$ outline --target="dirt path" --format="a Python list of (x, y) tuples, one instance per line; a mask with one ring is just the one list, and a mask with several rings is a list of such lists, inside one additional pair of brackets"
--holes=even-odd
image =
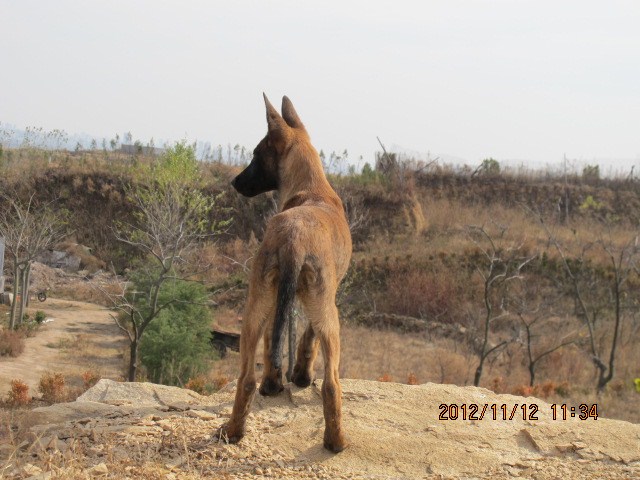
[[(28, 385), (32, 395), (37, 395), (37, 386), (42, 375), (48, 371), (63, 373), (66, 377), (80, 375), (83, 371), (91, 370), (105, 378), (117, 379), (122, 376), (124, 366), (122, 356), (126, 340), (109, 315), (109, 310), (101, 306), (82, 302), (49, 298), (45, 303), (37, 305), (37, 309), (43, 310), (52, 321), (43, 324), (34, 337), (26, 339), (25, 350), (18, 358), (0, 357), (0, 396), (5, 396), (12, 379), (20, 379)], [(31, 315), (35, 312), (34, 308), (28, 310)]]

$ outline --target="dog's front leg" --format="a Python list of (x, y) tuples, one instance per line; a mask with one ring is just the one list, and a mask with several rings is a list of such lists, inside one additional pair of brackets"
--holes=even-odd
[(241, 344), (240, 348), (241, 360), (241, 373), (237, 385), (234, 404), (230, 420), (224, 425), (220, 429), (219, 433), (221, 438), (225, 438), (231, 443), (236, 443), (244, 436), (246, 420), (256, 391), (255, 364), (255, 351), (260, 334), (253, 329), (243, 326), (241, 337)]

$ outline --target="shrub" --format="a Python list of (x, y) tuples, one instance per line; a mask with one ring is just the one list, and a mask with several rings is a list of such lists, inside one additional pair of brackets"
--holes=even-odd
[(157, 318), (150, 323), (141, 341), (140, 348), (140, 359), (147, 372), (149, 378), (152, 382), (170, 385), (184, 385), (190, 378), (194, 378), (208, 370), (210, 362), (213, 358), (213, 351), (210, 346), (211, 328), (211, 314), (206, 304), (207, 296), (206, 288), (197, 283), (178, 280), (170, 282), (166, 282), (161, 289), (162, 303), (168, 303), (168, 299), (174, 299), (170, 306), (161, 311)]
[(24, 382), (20, 380), (15, 379), (11, 381), (11, 388), (9, 392), (8, 399), (8, 404), (15, 407), (27, 405), (31, 400), (28, 394), (29, 387)]
[(533, 386), (523, 385), (516, 387), (512, 390), (512, 394), (523, 396), (533, 396), (546, 398), (553, 394), (556, 394), (562, 396), (566, 396), (568, 392), (568, 384), (564, 383), (558, 384), (552, 381), (545, 381), (547, 382), (540, 383)]
[(496, 393), (500, 394), (501, 393), (505, 393), (507, 390), (505, 380), (503, 377), (497, 376), (492, 379), (490, 385), (489, 389)]
[(91, 370), (86, 370), (88, 371), (83, 372), (81, 376), (82, 377), (84, 389), (87, 390), (96, 384), (101, 378), (99, 374)]
[(65, 396), (65, 380), (63, 374), (57, 373), (47, 372), (40, 379), (38, 390), (42, 395), (42, 399), (46, 402), (51, 403), (55, 403), (64, 400)]
[(5, 329), (0, 332), (0, 356), (7, 356), (16, 357), (20, 355), (24, 350), (25, 345), (24, 334), (20, 331)]
[(501, 168), (500, 163), (496, 160), (492, 158), (488, 158), (483, 160), (479, 168), (478, 167), (478, 172), (484, 175), (496, 176), (500, 174)]
[(408, 374), (407, 384), (410, 385), (418, 385), (419, 383), (416, 375), (412, 372)]
[(391, 376), (387, 372), (380, 377), (378, 379), (379, 382), (392, 382), (393, 380)]
[(34, 337), (40, 328), (40, 324), (32, 320), (27, 320), (22, 323), (15, 328), (22, 336), (28, 338)]
[(534, 394), (534, 388), (530, 386), (526, 385), (521, 385), (516, 387), (512, 390), (512, 394), (515, 395), (526, 397), (533, 396)]
[(582, 178), (587, 181), (596, 181), (600, 179), (600, 172), (599, 165), (595, 164), (596, 165), (587, 164), (589, 165), (584, 166), (582, 173)]
[(42, 324), (46, 318), (46, 316), (45, 312), (38, 310), (40, 311), (36, 311), (34, 318), (35, 322), (38, 324)]
[(406, 271), (401, 268), (396, 268), (391, 271), (387, 280), (387, 288), (381, 301), (381, 308), (390, 313), (430, 319), (439, 318), (446, 314), (449, 318), (454, 315), (456, 295), (455, 287), (451, 279), (437, 273), (419, 269), (413, 269)]
[(193, 391), (201, 395), (205, 394), (206, 380), (204, 376), (198, 376), (193, 378), (192, 378), (185, 384), (185, 388)]
[(218, 373), (220, 374), (215, 375), (212, 380), (212, 385), (213, 391), (217, 391), (219, 390), (229, 383), (230, 379), (228, 376)]

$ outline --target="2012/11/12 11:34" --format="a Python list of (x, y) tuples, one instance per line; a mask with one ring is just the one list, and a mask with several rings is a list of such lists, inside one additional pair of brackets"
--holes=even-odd
[[(520, 418), (525, 421), (534, 421), (539, 420), (538, 415), (540, 408), (536, 403), (524, 404), (515, 404), (512, 408), (506, 404), (477, 404), (473, 403), (469, 404), (443, 404), (439, 405), (440, 412), (439, 417), (440, 420), (482, 420), (486, 418), (494, 420), (512, 420)], [(565, 404), (551, 404), (552, 420), (565, 420), (576, 417), (581, 420), (593, 419), (597, 421), (598, 415), (598, 408), (597, 404), (581, 404), (577, 407), (570, 407)]]

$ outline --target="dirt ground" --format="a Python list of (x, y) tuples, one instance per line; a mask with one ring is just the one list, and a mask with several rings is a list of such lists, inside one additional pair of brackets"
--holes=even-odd
[(31, 395), (38, 395), (37, 389), (40, 378), (47, 371), (61, 373), (67, 377), (78, 376), (89, 369), (103, 378), (121, 379), (124, 365), (122, 354), (126, 345), (126, 338), (118, 328), (109, 314), (109, 310), (101, 306), (82, 302), (49, 298), (46, 302), (33, 304), (28, 313), (32, 316), (36, 310), (43, 310), (51, 320), (43, 324), (35, 336), (26, 339), (24, 352), (16, 358), (4, 357), (0, 358), (0, 396), (6, 396), (12, 379), (20, 379), (29, 386)]
[[(12, 444), (0, 445), (0, 477), (9, 480), (45, 478), (70, 480), (94, 478), (190, 480), (203, 479), (410, 479), (589, 479), (640, 478), (640, 425), (600, 418), (553, 420), (551, 405), (537, 398), (498, 395), (486, 389), (437, 384), (411, 385), (344, 379), (342, 383), (343, 423), (350, 446), (336, 456), (321, 447), (324, 428), (320, 380), (304, 390), (288, 384), (276, 398), (257, 395), (248, 418), (246, 435), (238, 445), (229, 445), (216, 434), (217, 428), (229, 419), (235, 393), (235, 381), (212, 396), (201, 396), (192, 391), (147, 383), (132, 383), (103, 380), (72, 403), (59, 404), (30, 411), (27, 423), (33, 426)], [(485, 416), (478, 409), (475, 419), (466, 419), (462, 405), (495, 406), (500, 413), (493, 419), (490, 406)], [(443, 404), (448, 405), (446, 419), (441, 418)], [(504, 417), (502, 407), (514, 413)], [(528, 406), (524, 419), (522, 405)]]

